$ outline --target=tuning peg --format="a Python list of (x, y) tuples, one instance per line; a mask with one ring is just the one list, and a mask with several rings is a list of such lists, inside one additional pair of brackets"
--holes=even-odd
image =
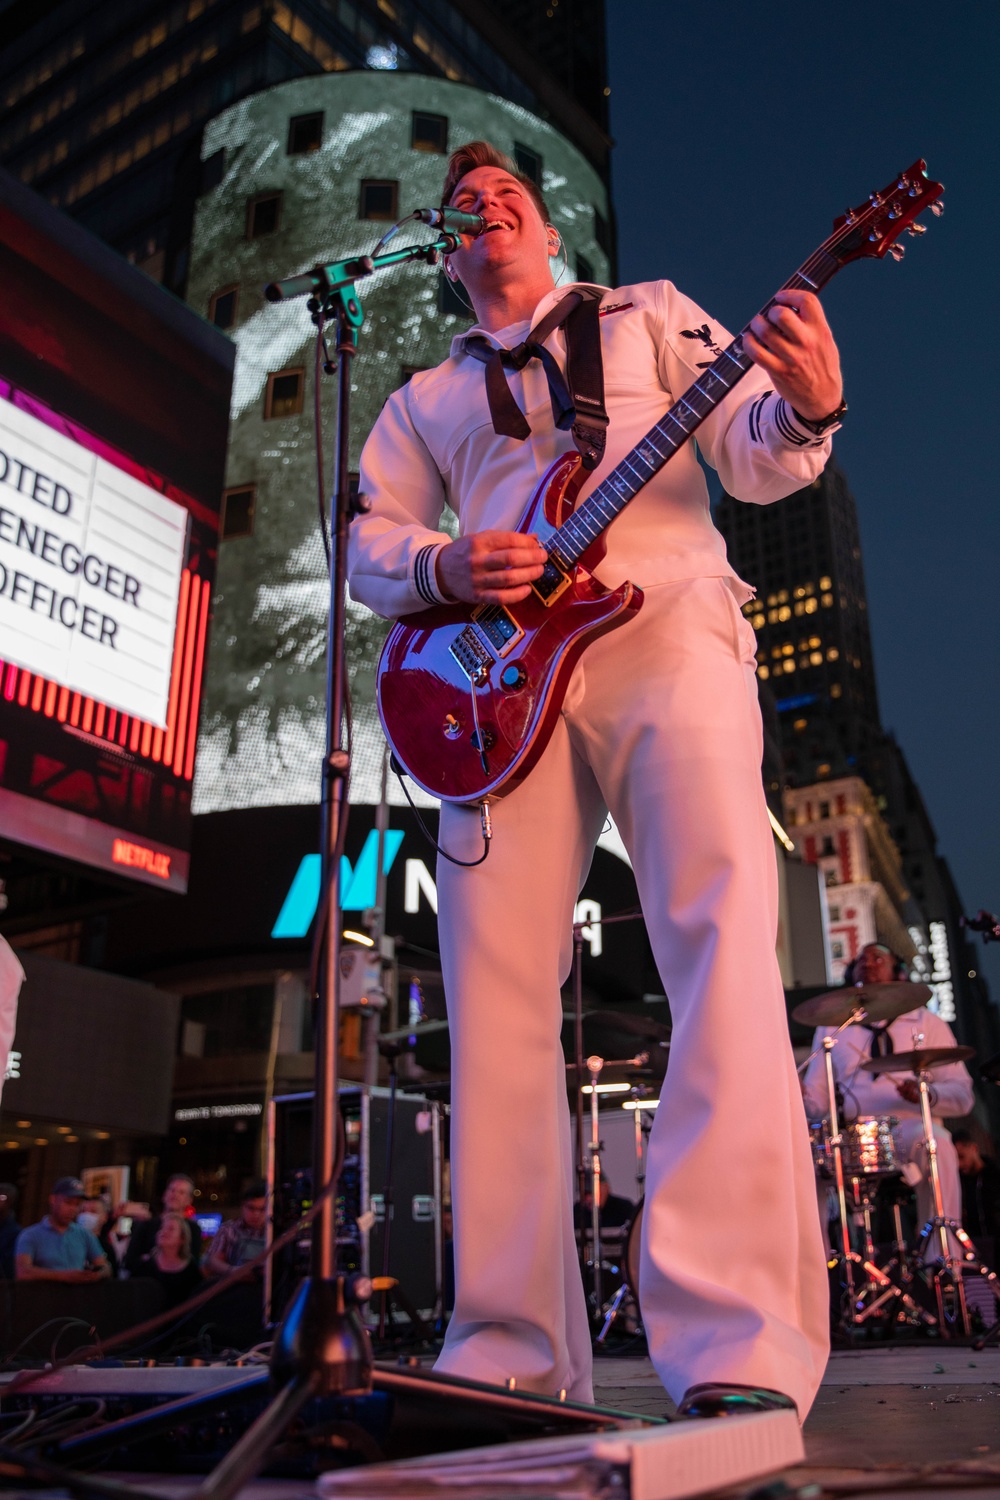
[(898, 243), (894, 243), (888, 248), (888, 253), (894, 260), (898, 262), (903, 260), (905, 253), (905, 248)]
[(919, 223), (913, 222), (907, 228), (908, 234), (915, 237), (919, 237), (923, 235), (927, 232), (927, 226)]
[(943, 200), (939, 199), (931, 205), (931, 212), (935, 217), (939, 217), (943, 216), (944, 210), (944, 205)]

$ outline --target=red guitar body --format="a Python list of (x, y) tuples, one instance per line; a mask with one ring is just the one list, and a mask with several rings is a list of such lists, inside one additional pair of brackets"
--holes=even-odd
[[(539, 758), (551, 734), (573, 666), (588, 642), (630, 619), (643, 604), (642, 590), (626, 582), (613, 591), (605, 588), (588, 572), (605, 553), (600, 536), (575, 569), (563, 575), (547, 600), (536, 591), (514, 606), (456, 604), (434, 607), (411, 616), (393, 626), (381, 654), (377, 679), (378, 707), (384, 731), (397, 760), (419, 786), (444, 802), (469, 803), (501, 797), (521, 782)], [(543, 546), (570, 513), (585, 475), (579, 455), (572, 453), (558, 458), (540, 482), (515, 530), (536, 534)]]

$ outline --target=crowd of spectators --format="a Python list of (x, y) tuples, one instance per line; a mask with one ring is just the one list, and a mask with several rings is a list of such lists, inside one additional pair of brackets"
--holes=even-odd
[(208, 1246), (194, 1212), (195, 1185), (187, 1175), (176, 1174), (167, 1181), (159, 1213), (143, 1215), (139, 1205), (131, 1204), (126, 1218), (123, 1204), (114, 1210), (103, 1197), (88, 1195), (80, 1178), (64, 1177), (55, 1182), (48, 1201), (48, 1212), (38, 1223), (22, 1229), (17, 1220), (17, 1189), (11, 1184), (0, 1183), (0, 1275), (9, 1279), (87, 1284), (107, 1278), (151, 1278), (164, 1289), (164, 1309), (178, 1306), (207, 1282), (224, 1277), (251, 1261), (263, 1250), (266, 1241), (267, 1189), (263, 1181), (252, 1182), (243, 1193), (240, 1216), (222, 1224)]

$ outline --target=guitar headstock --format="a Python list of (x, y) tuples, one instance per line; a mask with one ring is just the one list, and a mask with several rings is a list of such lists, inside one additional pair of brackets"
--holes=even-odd
[(865, 258), (883, 258), (887, 253), (897, 260), (903, 257), (904, 247), (896, 243), (905, 229), (917, 237), (926, 232), (926, 226), (914, 222), (928, 207), (937, 217), (943, 213), (943, 185), (927, 178), (925, 161), (918, 159), (880, 192), (872, 193), (866, 202), (835, 220), (834, 232), (823, 248), (842, 264)]

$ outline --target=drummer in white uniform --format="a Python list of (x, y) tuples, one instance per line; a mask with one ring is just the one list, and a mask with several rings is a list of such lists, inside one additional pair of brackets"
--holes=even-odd
[[(939, 1015), (920, 1005), (887, 1023), (853, 1024), (839, 1033), (832, 1054), (835, 1079), (843, 1099), (842, 1125), (861, 1119), (894, 1116), (899, 1120), (891, 1131), (905, 1180), (915, 1188), (920, 1227), (935, 1214), (924, 1141), (918, 1082), (912, 1074), (886, 1072), (875, 1076), (861, 1067), (872, 1056), (957, 1045), (953, 1031)], [(929, 1094), (945, 1218), (961, 1221), (961, 1185), (956, 1150), (943, 1120), (971, 1113), (974, 1101), (972, 1080), (963, 1062), (943, 1064), (932, 1069)], [(847, 984), (881, 984), (909, 978), (902, 961), (884, 944), (872, 943), (865, 946), (844, 974)], [(802, 1083), (807, 1116), (817, 1120), (827, 1113), (828, 1100), (822, 1040), (835, 1032), (833, 1027), (818, 1027), (812, 1040), (816, 1051)]]

